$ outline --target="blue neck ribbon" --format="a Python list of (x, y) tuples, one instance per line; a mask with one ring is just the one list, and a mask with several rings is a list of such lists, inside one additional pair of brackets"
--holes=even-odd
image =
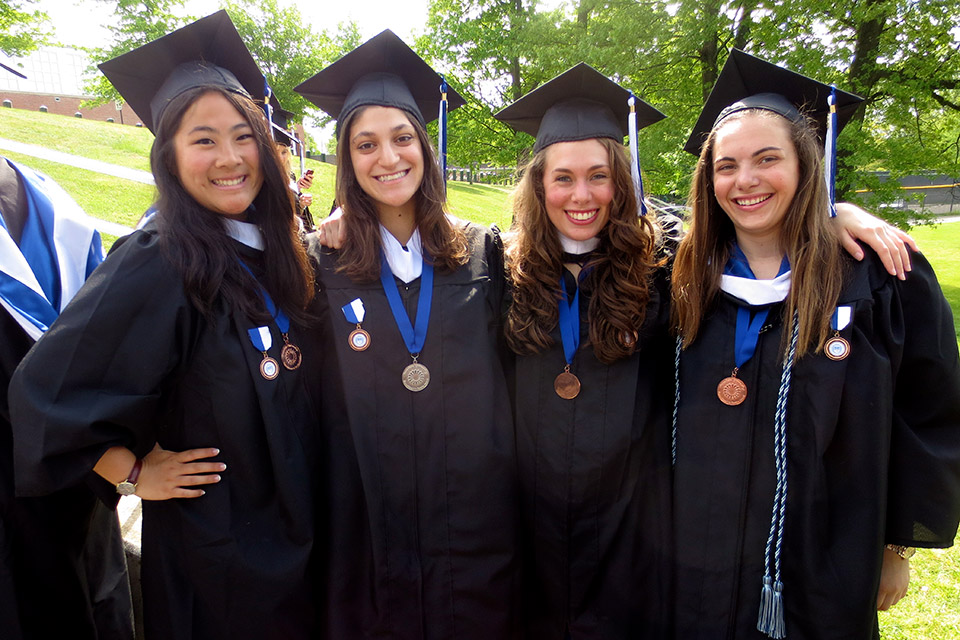
[(559, 312), (559, 325), (565, 358), (568, 365), (572, 364), (575, 355), (579, 345), (580, 338), (579, 287), (570, 301), (564, 278), (561, 274), (560, 284), (563, 295), (558, 304)]
[(418, 356), (424, 345), (431, 311), (433, 283), (434, 278), (433, 265), (428, 261), (425, 252), (422, 257), (421, 282), (415, 324), (411, 324), (392, 273), (386, 258), (385, 254), (381, 253), (381, 268), (380, 279), (397, 326), (411, 356)]
[[(760, 331), (769, 313), (770, 308), (766, 307), (755, 312), (747, 307), (738, 307), (735, 337), (735, 365), (738, 370), (754, 355), (759, 338)], [(744, 278), (757, 279), (740, 247), (734, 244), (731, 249), (730, 256), (724, 270), (725, 274)], [(785, 255), (781, 263), (778, 276), (787, 272), (790, 268), (789, 262)]]
[[(263, 286), (259, 284), (256, 277), (247, 265), (241, 261), (240, 264), (258, 283), (259, 293), (263, 301), (268, 312), (272, 317), (276, 323), (281, 334), (285, 335), (289, 332), (290, 324), (289, 318), (282, 309), (277, 308), (269, 294)], [(258, 327), (248, 329), (248, 333), (254, 346), (263, 352), (268, 350), (271, 345), (264, 346)]]

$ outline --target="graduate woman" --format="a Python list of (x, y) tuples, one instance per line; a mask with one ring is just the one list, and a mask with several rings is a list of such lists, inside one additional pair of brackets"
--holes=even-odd
[[(876, 610), (893, 604), (905, 593), (913, 548), (951, 545), (960, 515), (960, 373), (952, 315), (929, 264), (917, 253), (905, 282), (889, 276), (873, 256), (857, 264), (847, 257), (829, 230), (830, 199), (822, 171), (824, 122), (830, 88), (735, 50), (727, 61), (687, 148), (701, 153), (691, 188), (692, 225), (678, 252), (673, 273), (674, 314), (680, 337), (675, 444), (676, 637), (686, 638), (878, 638)], [(835, 100), (841, 124), (829, 126), (827, 164), (831, 165), (833, 135), (856, 107), (857, 97), (837, 91)], [(804, 104), (821, 123), (820, 130), (802, 111)]]
[(143, 498), (142, 589), (147, 639), (312, 638), (314, 596), (308, 568), (313, 542), (314, 434), (316, 419), (304, 376), (320, 367), (303, 326), (313, 291), (312, 271), (297, 233), (293, 204), (264, 113), (253, 98), (264, 99), (264, 79), (226, 14), (221, 11), (102, 65), (103, 71), (156, 135), (150, 158), (158, 190), (157, 213), (146, 227), (123, 239), (20, 366), (12, 384), (18, 490), (25, 494), (41, 494), (85, 481), (95, 468), (102, 495), (135, 494)]
[[(495, 117), (537, 138), (514, 196), (514, 224), (506, 252), (513, 297), (504, 333), (517, 356), (514, 395), (518, 458), (521, 478), (524, 545), (524, 613), (527, 637), (546, 640), (665, 637), (668, 607), (670, 458), (667, 414), (670, 378), (661, 374), (672, 358), (668, 328), (669, 290), (662, 270), (655, 269), (655, 231), (650, 216), (641, 216), (628, 152), (622, 143), (632, 115), (640, 128), (658, 122), (664, 115), (582, 62), (499, 112)], [(629, 100), (635, 102), (636, 115), (630, 114)]]
[[(504, 285), (501, 242), (495, 232), (450, 217), (445, 210), (444, 179), (424, 126), (438, 109), (442, 79), (394, 34), (385, 31), (300, 85), (296, 90), (338, 119), (337, 201), (342, 206), (346, 240), (338, 252), (310, 244), (334, 339), (331, 349), (340, 362), (324, 382), (324, 393), (338, 395), (346, 402), (338, 416), (334, 402), (324, 406), (326, 512), (322, 630), (330, 638), (518, 638), (517, 606), (516, 463), (508, 394), (497, 345)], [(445, 96), (453, 107), (464, 103), (451, 89)]]

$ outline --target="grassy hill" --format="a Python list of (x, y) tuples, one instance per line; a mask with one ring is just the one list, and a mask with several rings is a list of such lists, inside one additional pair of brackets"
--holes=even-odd
[[(145, 129), (47, 114), (0, 108), (0, 137), (50, 148), (135, 169), (149, 170), (149, 151), (153, 136)], [(881, 614), (881, 628), (884, 637), (900, 640), (960, 640), (960, 549), (960, 544), (948, 550), (920, 551), (911, 562), (914, 572), (909, 596), (890, 612)], [(1, 150), (0, 154), (33, 167), (49, 175), (71, 194), (90, 215), (131, 227), (154, 199), (154, 187)], [(953, 309), (955, 321), (960, 315), (960, 223), (918, 228), (912, 232), (936, 269), (943, 289)], [(508, 188), (450, 182), (448, 187), (451, 212), (458, 216), (485, 224), (497, 223), (503, 230), (509, 226)], [(325, 213), (333, 199), (335, 170), (331, 165), (310, 160), (306, 165), (316, 170), (313, 189), (315, 215)], [(108, 245), (115, 239), (106, 236)]]

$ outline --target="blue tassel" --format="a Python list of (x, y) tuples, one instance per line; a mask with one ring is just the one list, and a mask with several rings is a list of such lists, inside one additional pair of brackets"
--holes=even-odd
[(763, 585), (757, 626), (758, 630), (771, 638), (781, 639), (786, 637), (785, 629), (784, 610), (782, 592), (783, 586), (780, 581), (773, 582), (772, 578), (768, 575), (763, 577)]
[(768, 575), (763, 578), (763, 584), (757, 626), (757, 630), (768, 635), (772, 626), (771, 614), (773, 597), (772, 578)]
[(771, 613), (773, 624), (772, 630), (768, 634), (771, 638), (780, 639), (785, 638), (785, 619), (782, 591), (783, 587), (782, 582), (778, 581), (774, 583), (772, 609)]

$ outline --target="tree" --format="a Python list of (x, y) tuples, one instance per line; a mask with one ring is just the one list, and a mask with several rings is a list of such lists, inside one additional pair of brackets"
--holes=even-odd
[[(895, 184), (884, 186), (868, 170), (888, 170), (893, 177), (925, 170), (960, 176), (960, 30), (955, 26), (960, 0), (679, 0), (670, 3), (659, 0), (572, 0), (563, 11), (540, 13), (535, 2), (472, 0), (464, 4), (446, 0), (433, 0), (429, 25), (430, 48), (479, 99), (472, 128), (497, 127), (481, 120), (483, 103), (492, 112), (513, 99), (519, 86), (523, 94), (574, 63), (585, 60), (664, 112), (669, 119), (640, 134), (641, 158), (648, 184), (654, 193), (684, 196), (694, 159), (680, 150), (731, 48), (735, 47), (868, 98), (863, 108), (841, 136), (838, 194), (845, 199), (864, 198), (857, 189), (875, 189), (870, 207), (894, 198)], [(476, 138), (471, 128), (461, 154), (472, 157), (498, 157), (492, 146), (511, 153), (521, 146), (515, 138)]]
[[(309, 24), (304, 24), (297, 9), (290, 7), (281, 10), (276, 0), (227, 0), (224, 6), (245, 43), (255, 58), (284, 109), (294, 114), (294, 120), (299, 121), (314, 107), (293, 88), (342, 55), (360, 44), (360, 34), (355, 24), (339, 25), (334, 37), (325, 31), (315, 32)], [(315, 118), (319, 126), (323, 118)]]
[(45, 29), (48, 16), (40, 10), (30, 10), (27, 5), (35, 4), (34, 0), (0, 0), (0, 52), (13, 57), (25, 55), (47, 40), (49, 34)]
[(195, 20), (197, 18), (178, 14), (184, 7), (187, 0), (98, 0), (102, 2), (116, 2), (115, 14), (117, 25), (108, 27), (115, 38), (111, 47), (88, 50), (91, 58), (91, 71), (95, 72), (93, 78), (86, 83), (85, 88), (94, 98), (90, 104), (101, 104), (110, 100), (123, 100), (109, 81), (96, 68), (97, 64), (114, 58), (150, 42)]

